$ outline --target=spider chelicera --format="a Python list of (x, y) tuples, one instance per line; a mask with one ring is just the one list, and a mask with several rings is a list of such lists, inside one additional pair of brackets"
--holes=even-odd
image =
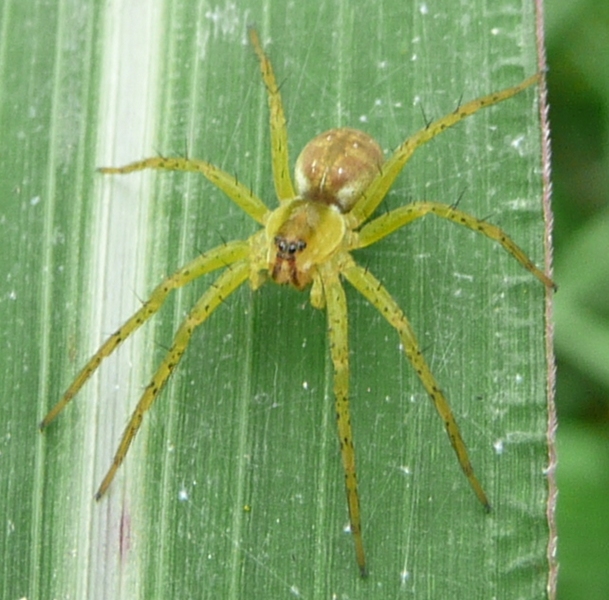
[(432, 202), (414, 202), (369, 220), (416, 149), (437, 135), (481, 109), (510, 98), (539, 81), (539, 75), (533, 75), (517, 85), (458, 106), (453, 112), (429, 124), (402, 143), (386, 161), (378, 143), (362, 131), (348, 128), (333, 129), (319, 135), (306, 145), (295, 164), (295, 186), (290, 175), (286, 123), (279, 88), (270, 62), (254, 29), (248, 31), (268, 94), (273, 178), (279, 206), (272, 210), (248, 188), (232, 176), (205, 161), (186, 158), (149, 158), (120, 167), (100, 168), (103, 174), (123, 174), (146, 169), (199, 172), (263, 227), (248, 239), (228, 242), (202, 254), (160, 283), (140, 309), (103, 343), (40, 424), (41, 430), (48, 426), (66, 406), (107, 356), (160, 309), (170, 292), (214, 270), (223, 269), (220, 277), (208, 288), (179, 327), (172, 344), (139, 401), (127, 425), (113, 462), (94, 497), (99, 500), (108, 488), (127, 453), (145, 415), (179, 363), (194, 332), (245, 281), (255, 290), (268, 280), (303, 290), (310, 286), (310, 303), (316, 308), (326, 310), (329, 347), (334, 370), (335, 407), (350, 522), (357, 563), (363, 576), (366, 572), (349, 404), (348, 307), (341, 279), (345, 279), (371, 303), (397, 332), (404, 350), (444, 424), (461, 467), (479, 501), (489, 510), (489, 501), (472, 468), (465, 444), (447, 401), (422, 354), (409, 321), (385, 287), (369, 270), (356, 264), (351, 251), (370, 246), (405, 225), (430, 213), (478, 232), (498, 243), (547, 287), (555, 285), (501, 229), (449, 205)]

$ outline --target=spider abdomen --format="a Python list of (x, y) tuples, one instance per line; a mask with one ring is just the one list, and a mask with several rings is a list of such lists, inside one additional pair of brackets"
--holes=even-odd
[(377, 142), (364, 132), (349, 128), (338, 128), (329, 130), (315, 137), (305, 146), (296, 162), (295, 169), (296, 190), (300, 198), (337, 206), (343, 214), (349, 211), (376, 175), (380, 172), (383, 161), (383, 153)]

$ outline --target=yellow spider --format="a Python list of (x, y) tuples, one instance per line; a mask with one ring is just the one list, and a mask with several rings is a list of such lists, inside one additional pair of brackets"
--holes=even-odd
[(107, 490), (125, 457), (145, 415), (179, 363), (194, 332), (236, 289), (246, 282), (255, 290), (268, 280), (303, 290), (311, 285), (310, 298), (313, 307), (326, 310), (330, 352), (334, 370), (335, 407), (351, 529), (359, 572), (366, 575), (366, 560), (363, 546), (354, 449), (349, 408), (349, 368), (347, 303), (341, 279), (345, 279), (368, 300), (397, 331), (406, 354), (442, 420), (460, 464), (479, 501), (488, 511), (490, 504), (472, 468), (467, 450), (447, 400), (424, 359), (408, 319), (375, 275), (355, 262), (351, 251), (367, 247), (413, 221), (430, 213), (476, 231), (497, 242), (547, 287), (555, 285), (501, 229), (451, 206), (433, 202), (415, 202), (368, 221), (415, 150), (438, 134), (481, 109), (507, 99), (540, 81), (536, 74), (515, 86), (469, 102), (410, 136), (386, 161), (378, 144), (364, 132), (342, 127), (320, 134), (307, 144), (295, 164), (295, 186), (290, 176), (286, 123), (278, 85), (270, 62), (254, 29), (248, 31), (268, 93), (273, 177), (279, 206), (272, 211), (252, 191), (227, 173), (206, 162), (187, 158), (149, 158), (121, 167), (100, 168), (101, 173), (112, 174), (154, 169), (200, 172), (263, 227), (248, 239), (229, 242), (202, 254), (159, 284), (141, 308), (104, 342), (41, 423), (41, 430), (48, 426), (66, 406), (100, 365), (116, 348), (160, 309), (170, 292), (214, 270), (224, 269), (214, 283), (208, 288), (179, 327), (172, 344), (139, 401), (127, 425), (113, 461), (95, 496), (98, 501)]

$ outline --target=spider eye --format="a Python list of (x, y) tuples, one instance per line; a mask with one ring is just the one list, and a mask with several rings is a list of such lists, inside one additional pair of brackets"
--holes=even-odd
[(281, 236), (277, 236), (274, 238), (274, 242), (278, 250), (278, 254), (283, 258), (288, 258), (293, 257), (296, 253), (300, 252), (306, 248), (306, 242), (300, 239), (294, 240), (289, 240)]

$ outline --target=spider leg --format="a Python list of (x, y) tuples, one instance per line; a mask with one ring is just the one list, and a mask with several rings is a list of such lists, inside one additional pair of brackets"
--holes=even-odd
[(62, 397), (42, 420), (39, 426), (41, 430), (51, 423), (79, 391), (84, 384), (95, 372), (104, 358), (108, 357), (118, 346), (141, 326), (161, 308), (170, 292), (209, 272), (229, 265), (248, 256), (249, 248), (248, 242), (238, 241), (229, 243), (211, 250), (199, 256), (184, 266), (162, 282), (155, 288), (150, 297), (135, 314), (130, 317), (117, 331), (110, 336), (85, 365)]
[(233, 176), (213, 165), (203, 160), (178, 157), (153, 157), (138, 161), (119, 167), (102, 167), (97, 170), (104, 174), (124, 174), (147, 169), (152, 169), (176, 171), (197, 172), (202, 174), (212, 183), (221, 190), (246, 213), (263, 226), (270, 211), (266, 205), (246, 186), (241, 183)]
[(353, 439), (350, 417), (349, 402), (349, 364), (348, 341), (348, 316), (345, 292), (337, 276), (329, 273), (322, 274), (328, 322), (328, 332), (330, 349), (334, 370), (334, 388), (336, 415), (341, 454), (345, 477), (345, 482), (350, 522), (350, 528), (354, 539), (356, 558), (362, 577), (366, 577), (366, 562), (362, 539), (360, 510)]
[(473, 100), (456, 108), (453, 112), (427, 125), (410, 137), (401, 145), (395, 151), (382, 167), (381, 171), (355, 206), (350, 213), (351, 223), (354, 228), (367, 220), (376, 209), (415, 150), (448, 128), (480, 110), (506, 100), (539, 82), (540, 74), (538, 73), (526, 79), (517, 85)]
[(267, 90), (270, 119), (272, 162), (275, 190), (280, 202), (292, 199), (296, 196), (290, 173), (286, 121), (279, 89), (270, 60), (263, 50), (256, 28), (249, 27), (249, 37), (260, 64), (260, 70)]
[(145, 415), (168, 380), (171, 374), (181, 359), (189, 343), (194, 330), (205, 321), (224, 300), (249, 278), (250, 266), (247, 260), (241, 260), (225, 270), (203, 295), (180, 326), (175, 335), (173, 343), (144, 392), (129, 420), (111, 466), (105, 476), (95, 496), (96, 500), (100, 499), (107, 490), (124, 459)]
[(417, 202), (393, 210), (364, 225), (358, 235), (358, 248), (365, 247), (378, 241), (403, 226), (430, 213), (464, 226), (485, 236), (497, 242), (525, 268), (529, 271), (546, 286), (556, 289), (556, 285), (547, 275), (537, 268), (520, 247), (500, 228), (449, 205), (432, 202)]
[(461, 467), (474, 492), (487, 511), (491, 508), (486, 495), (474, 472), (466, 447), (451, 409), (423, 356), (409, 321), (385, 287), (368, 271), (352, 261), (342, 273), (345, 277), (383, 316), (397, 331), (407, 357), (413, 366), (419, 378), (429, 395), (439, 415), (443, 421), (452, 446), (456, 454)]

